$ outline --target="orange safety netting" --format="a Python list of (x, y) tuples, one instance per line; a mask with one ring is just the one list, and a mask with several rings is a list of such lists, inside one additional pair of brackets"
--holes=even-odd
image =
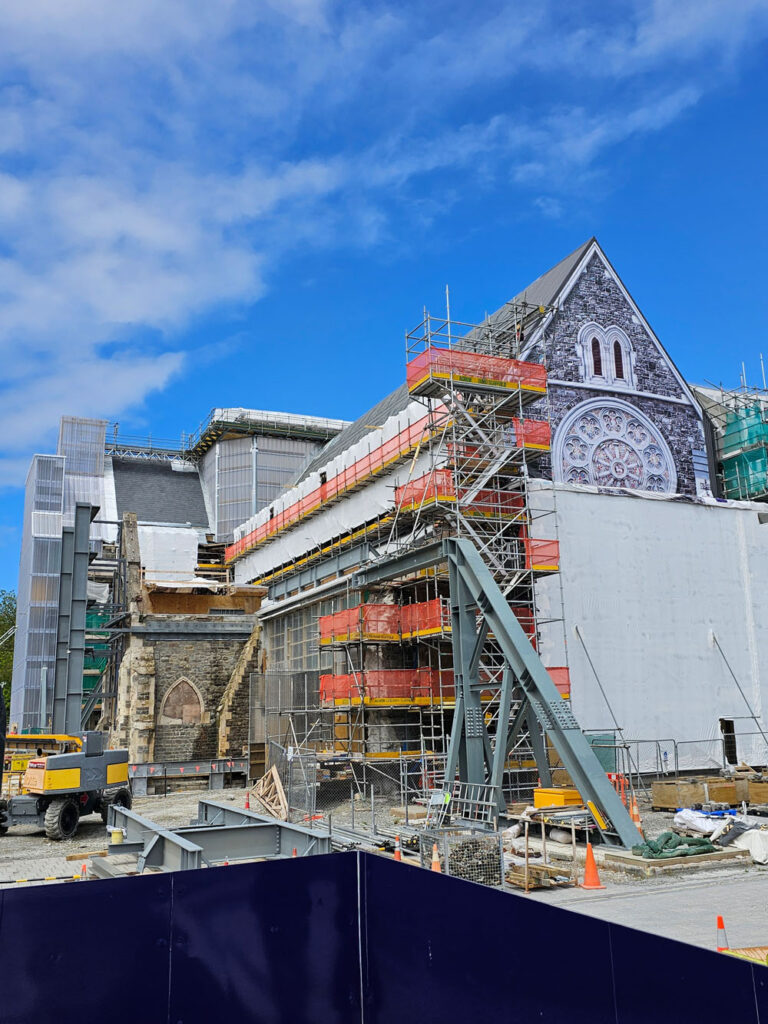
[(398, 605), (384, 604), (365, 604), (324, 616), (319, 617), (320, 638), (321, 642), (333, 640), (353, 640), (365, 637), (398, 638), (400, 630), (400, 609)]
[(524, 538), (524, 542), (527, 569), (557, 569), (559, 565), (559, 542), (555, 540)]
[(519, 447), (549, 448), (551, 443), (551, 428), (549, 422), (545, 420), (524, 419), (522, 420), (515, 418), (512, 422), (515, 444)]
[(440, 632), (450, 627), (450, 614), (446, 603), (439, 598), (428, 601), (401, 606), (401, 629), (404, 637)]
[(547, 671), (561, 696), (565, 698), (570, 697), (570, 676), (568, 667), (549, 667)]
[(409, 391), (415, 390), (421, 382), (432, 377), (451, 377), (455, 380), (489, 384), (511, 388), (520, 387), (533, 390), (545, 391), (547, 376), (546, 369), (539, 364), (463, 351), (430, 347), (406, 364), (406, 377)]
[[(395, 489), (395, 503), (400, 508), (413, 508), (436, 501), (445, 501), (452, 502), (457, 499), (452, 470), (440, 469), (425, 475)], [(478, 492), (473, 498), (469, 510), (485, 514), (506, 516), (513, 515), (524, 507), (524, 496), (518, 492), (491, 490), (486, 489)], [(460, 489), (459, 496), (466, 492)]]
[(354, 699), (364, 697), (370, 699), (404, 699), (409, 700), (421, 697), (454, 697), (453, 672), (442, 672), (442, 684), (439, 670), (428, 668), (417, 669), (388, 669), (341, 675), (324, 675), (320, 677), (320, 699), (324, 701), (343, 699)]
[(228, 562), (238, 557), (255, 546), (296, 523), (319, 508), (323, 504), (336, 498), (414, 449), (423, 440), (425, 433), (429, 428), (429, 415), (423, 417), (357, 460), (308, 494), (285, 509), (276, 513), (267, 521), (226, 548), (225, 557)]

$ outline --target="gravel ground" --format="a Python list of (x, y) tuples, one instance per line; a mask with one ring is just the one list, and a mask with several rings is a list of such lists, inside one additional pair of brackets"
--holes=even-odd
[[(37, 879), (52, 877), (61, 880), (79, 875), (88, 853), (106, 849), (107, 837), (100, 815), (91, 815), (82, 819), (76, 836), (71, 840), (58, 842), (47, 839), (44, 832), (31, 826), (16, 826), (0, 839), (0, 887), (20, 884), (17, 879)], [(195, 819), (199, 799), (204, 796), (223, 802), (230, 802), (244, 806), (245, 789), (228, 789), (214, 793), (207, 791), (183, 792), (160, 796), (136, 797), (132, 805), (136, 812), (161, 824), (171, 827), (185, 826)], [(66, 857), (75, 855), (78, 859), (68, 861)]]
[[(42, 831), (30, 826), (16, 827), (0, 838), (0, 888), (20, 884), (35, 884), (16, 880), (37, 880), (50, 877), (62, 880), (78, 876), (89, 854), (106, 848), (108, 838), (99, 814), (82, 819), (76, 838), (68, 841), (55, 842), (48, 840)], [(241, 788), (215, 792), (200, 790), (134, 798), (134, 811), (170, 828), (187, 825), (195, 819), (199, 799), (203, 797), (244, 806), (245, 790)], [(321, 800), (319, 810), (332, 815), (333, 823), (365, 830), (370, 827), (371, 811), (369, 798), (355, 801), (354, 817), (346, 793), (328, 791), (328, 800)], [(721, 878), (743, 876), (759, 871), (758, 867), (742, 862), (737, 868), (731, 861), (694, 871), (682, 869), (652, 879), (653, 886), (678, 885), (687, 877), (701, 879), (703, 873)], [(404, 818), (396, 800), (376, 797), (375, 810), (377, 828), (394, 829)], [(672, 827), (673, 813), (655, 812), (641, 805), (641, 816), (646, 837), (653, 838)], [(601, 875), (605, 873), (612, 886), (636, 887), (652, 883), (638, 880), (637, 875), (601, 867)], [(577, 856), (583, 861), (584, 849), (580, 846)], [(414, 814), (413, 826), (419, 824)], [(766, 878), (766, 868), (760, 874)], [(254, 811), (259, 808), (252, 802)]]

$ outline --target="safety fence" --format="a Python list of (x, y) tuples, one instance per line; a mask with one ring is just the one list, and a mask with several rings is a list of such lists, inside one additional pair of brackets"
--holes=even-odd
[[(395, 488), (395, 503), (400, 511), (422, 508), (441, 503), (455, 504), (457, 500), (462, 505), (470, 491), (465, 489), (456, 490), (453, 471), (449, 469), (437, 469)], [(481, 489), (474, 494), (464, 510), (465, 514), (483, 515), (487, 517), (513, 518), (518, 517), (525, 508), (525, 496), (522, 492), (487, 489)]]
[[(0, 947), (4, 976), (14, 980), (4, 995), (2, 1018), (8, 1024), (62, 1024), (109, 1019), (112, 1024), (210, 1024), (211, 1020), (253, 1020), (255, 1006), (262, 1024), (347, 1024), (350, 1020), (379, 1024), (397, 1019), (407, 1005), (409, 1019), (452, 1021), (481, 1019), (567, 1021), (571, 1024), (646, 1024), (660, 1015), (683, 1021), (729, 1020), (755, 1024), (768, 1018), (768, 981), (765, 967), (485, 886), (469, 886), (460, 878), (408, 866), (371, 854), (356, 852), (283, 859), (130, 878), (3, 890)], [(542, 979), (542, 952), (554, 944), (568, 954), (557, 958), (555, 982), (509, 984), (511, 964), (517, 979)], [(651, 983), (638, 985), (638, 963)], [(62, 941), (71, 931), (77, 921), (77, 941)], [(125, 957), (115, 952), (130, 950), (130, 982)], [(72, 978), (82, 978), (87, 964), (87, 983), (73, 984)]]
[[(343, 700), (353, 702), (380, 700), (396, 700), (417, 701), (421, 699), (455, 700), (455, 684), (453, 670), (422, 667), (413, 669), (381, 669), (334, 675), (326, 674), (320, 676), (319, 696), (321, 703)], [(570, 698), (570, 674), (567, 667), (550, 667), (547, 671), (561, 696), (565, 698)], [(486, 699), (490, 699), (498, 684), (487, 675), (489, 689), (482, 694)]]
[(320, 701), (343, 700), (392, 700), (396, 699), (415, 700), (419, 698), (451, 698), (455, 696), (453, 671), (423, 667), (414, 669), (385, 669), (338, 675), (320, 675)]
[(445, 599), (437, 598), (432, 600), (405, 605), (383, 604), (363, 604), (328, 615), (319, 617), (320, 644), (342, 643), (362, 640), (379, 641), (397, 641), (448, 632), (451, 628), (449, 604)]
[(317, 757), (314, 751), (289, 746), (285, 747), (274, 741), (269, 741), (268, 765), (277, 769), (285, 797), (288, 810), (288, 821), (311, 821), (315, 814), (318, 785), (318, 772)]
[(406, 377), (408, 390), (413, 393), (425, 392), (432, 385), (444, 386), (446, 380), (500, 389), (513, 390), (518, 389), (542, 394), (546, 389), (547, 373), (543, 365), (495, 356), (433, 346), (426, 349), (406, 364)]

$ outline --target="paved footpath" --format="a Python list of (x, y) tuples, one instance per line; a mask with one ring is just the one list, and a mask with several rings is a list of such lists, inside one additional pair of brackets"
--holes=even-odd
[(602, 891), (589, 891), (580, 889), (542, 890), (531, 893), (528, 897), (607, 921), (621, 924), (710, 949), (716, 948), (716, 915), (723, 915), (730, 947), (768, 945), (768, 868), (751, 868), (748, 874), (743, 871), (721, 872), (705, 877), (699, 874), (687, 880), (682, 878), (669, 879), (662, 882), (648, 881), (611, 886)]

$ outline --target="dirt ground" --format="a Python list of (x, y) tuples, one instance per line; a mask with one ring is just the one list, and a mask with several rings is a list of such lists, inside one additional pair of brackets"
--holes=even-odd
[[(0, 838), (0, 888), (22, 884), (38, 884), (41, 880), (64, 881), (79, 875), (89, 855), (105, 849), (108, 843), (105, 827), (98, 814), (82, 818), (77, 836), (70, 841), (56, 842), (47, 839), (43, 831), (30, 826), (16, 827)], [(172, 828), (190, 824), (196, 817), (200, 797), (245, 806), (245, 789), (239, 788), (213, 792), (206, 790), (189, 791), (135, 798), (133, 807), (136, 812), (158, 823)], [(745, 860), (737, 864), (723, 863), (695, 871), (681, 869), (650, 880), (639, 881), (636, 875), (625, 873), (618, 869), (600, 870), (613, 887), (676, 886), (708, 876), (722, 878), (759, 874), (764, 881), (768, 874), (768, 868), (759, 869)], [(349, 800), (333, 799), (321, 808), (339, 826), (354, 826), (360, 830), (368, 830), (371, 818), (369, 800), (357, 800), (353, 815)], [(646, 837), (653, 838), (672, 827), (673, 813), (651, 811), (649, 806), (640, 807)], [(377, 831), (382, 827), (391, 830), (404, 818), (396, 809), (397, 801), (377, 797), (375, 811)], [(577, 859), (583, 860), (584, 850), (580, 847)]]
[[(106, 830), (99, 814), (82, 818), (77, 834), (72, 840), (58, 842), (47, 839), (44, 832), (31, 826), (14, 827), (0, 839), (0, 887), (30, 884), (45, 878), (54, 878), (59, 881), (79, 876), (88, 854), (107, 848)], [(245, 789), (227, 789), (213, 793), (207, 790), (203, 791), (173, 793), (166, 796), (136, 797), (133, 802), (133, 809), (139, 814), (156, 822), (173, 828), (188, 824), (195, 819), (199, 799), (203, 797), (244, 806)], [(18, 882), (27, 878), (30, 882)]]

